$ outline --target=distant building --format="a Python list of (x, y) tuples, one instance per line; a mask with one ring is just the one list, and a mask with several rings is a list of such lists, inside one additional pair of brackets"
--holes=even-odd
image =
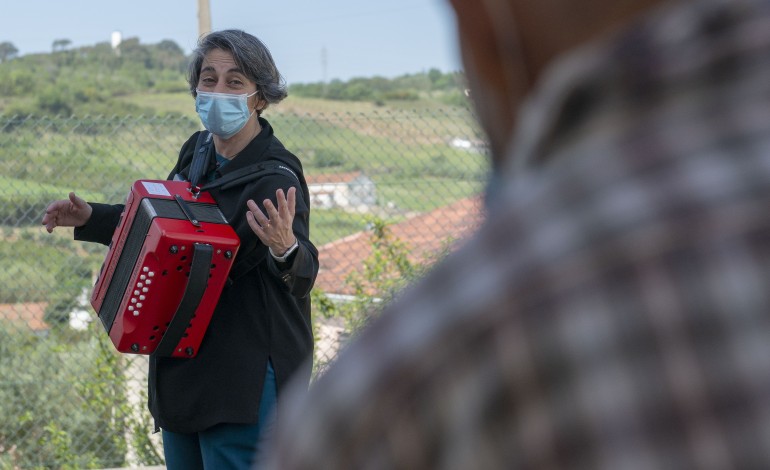
[(311, 208), (316, 209), (340, 209), (354, 211), (365, 211), (377, 204), (376, 184), (359, 170), (358, 172), (318, 175), (306, 175), (310, 196)]
[[(483, 206), (481, 197), (472, 197), (459, 200), (451, 204), (426, 213), (417, 214), (399, 223), (388, 226), (392, 235), (410, 246), (410, 262), (419, 263), (431, 259), (445, 249), (455, 247), (456, 243), (468, 237), (481, 224), (483, 217)], [(320, 268), (315, 286), (334, 298), (343, 300), (354, 294), (354, 288), (346, 283), (352, 272), (362, 272), (365, 260), (372, 254), (372, 232), (362, 231), (318, 247)]]
[(27, 329), (39, 335), (44, 335), (50, 328), (44, 319), (48, 302), (38, 302), (36, 303), (28, 303), (0, 304), (0, 321), (7, 322), (15, 327)]
[(470, 152), (474, 152), (478, 153), (483, 152), (486, 148), (486, 144), (484, 141), (477, 139), (469, 139), (465, 138), (455, 137), (449, 142), (450, 146), (457, 149), (466, 150)]
[[(51, 327), (45, 320), (46, 310), (49, 304), (48, 302), (29, 302), (26, 303), (0, 304), (0, 322), (6, 322), (18, 328), (23, 328), (31, 331), (35, 334), (43, 336), (49, 331)], [(68, 323), (71, 328), (78, 331), (83, 331), (87, 329), (89, 325), (96, 317), (89, 304), (90, 293), (89, 289), (84, 288), (78, 297), (73, 308), (68, 315)]]
[[(451, 251), (472, 234), (481, 223), (483, 218), (483, 205), (480, 197), (472, 197), (460, 200), (427, 213), (415, 215), (402, 222), (388, 226), (392, 235), (409, 246), (409, 260), (414, 263), (418, 263), (435, 260), (435, 256), (447, 250)], [(372, 235), (371, 231), (361, 231), (318, 247), (320, 267), (314, 288), (320, 289), (330, 299), (336, 302), (346, 302), (355, 298), (355, 288), (347, 281), (353, 273), (363, 273), (364, 263), (373, 252)], [(317, 365), (323, 369), (335, 356), (348, 335), (346, 327), (339, 317), (319, 320), (318, 337), (315, 350)]]
[(122, 33), (119, 31), (113, 31), (111, 35), (111, 44), (112, 48), (116, 55), (120, 55), (120, 46), (122, 42)]

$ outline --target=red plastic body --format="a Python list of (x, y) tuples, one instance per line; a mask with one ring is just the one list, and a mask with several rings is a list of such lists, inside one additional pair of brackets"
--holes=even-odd
[[(132, 185), (120, 223), (114, 233), (110, 247), (92, 293), (91, 302), (117, 350), (124, 353), (153, 354), (175, 313), (186, 289), (195, 243), (211, 245), (213, 253), (207, 286), (183, 337), (174, 349), (173, 357), (194, 357), (198, 351), (239, 248), (239, 239), (208, 193), (200, 193), (194, 197), (187, 182), (140, 180)], [(176, 196), (195, 207), (195, 213), (204, 214), (196, 225), (187, 218), (176, 200)]]

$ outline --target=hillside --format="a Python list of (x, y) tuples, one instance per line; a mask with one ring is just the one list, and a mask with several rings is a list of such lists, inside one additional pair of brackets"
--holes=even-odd
[[(4, 242), (0, 257), (11, 260), (0, 278), (0, 303), (27, 302), (48, 299), (51, 290), (73, 278), (72, 292), (99, 267), (104, 253), (99, 246), (75, 244), (71, 232), (61, 230), (50, 236), (40, 229), (40, 218), (48, 203), (74, 189), (87, 200), (116, 203), (124, 201), (127, 187), (136, 179), (163, 179), (175, 163), (181, 142), (201, 126), (183, 74), (187, 59), (174, 43), (144, 45), (128, 40), (129, 47), (117, 55), (108, 44), (16, 58), (0, 63), (0, 180), (8, 190), (0, 194), (0, 227)], [(458, 83), (460, 76), (433, 71), (386, 80), (377, 77), (324, 84), (291, 85), (288, 99), (268, 109), (265, 114), (286, 146), (299, 156), (308, 177), (355, 174), (374, 191), (375, 202), (366, 207), (327, 204), (337, 196), (322, 187), (310, 224), (314, 242), (320, 246), (366, 229), (378, 220), (391, 225), (408, 220), (420, 222), (420, 215), (479, 194), (485, 181), (487, 163), (480, 132)], [(72, 293), (68, 290), (49, 302), (56, 311)], [(473, 145), (469, 148), (452, 144), (458, 140)]]
[[(177, 44), (168, 40), (155, 44), (143, 44), (136, 38), (127, 38), (116, 51), (107, 43), (67, 50), (61, 49), (45, 54), (34, 54), (0, 61), (0, 114), (29, 116), (136, 115), (190, 115), (192, 106), (185, 74), (189, 59)], [(335, 80), (327, 82), (289, 84), (290, 98), (282, 105), (282, 109), (300, 112), (340, 112), (387, 107), (397, 109), (442, 106), (468, 106), (463, 94), (464, 80), (460, 73), (444, 73), (432, 68), (427, 72), (405, 75), (390, 79), (381, 77), (355, 78), (347, 81)]]

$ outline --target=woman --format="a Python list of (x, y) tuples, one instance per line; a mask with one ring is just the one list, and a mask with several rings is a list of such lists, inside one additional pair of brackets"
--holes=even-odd
[[(309, 196), (300, 161), (281, 144), (269, 123), (260, 116), (267, 106), (286, 97), (285, 86), (268, 49), (256, 37), (235, 29), (211, 33), (200, 40), (189, 69), (188, 80), (201, 121), (214, 138), (203, 182), (211, 181), (263, 161), (277, 161), (284, 170), (234, 187), (211, 189), (211, 193), (242, 241), (228, 284), (221, 296), (197, 356), (191, 359), (150, 358), (149, 407), (158, 428), (162, 429), (166, 462), (168, 469), (224, 468), (248, 468), (271, 421), (276, 399), (291, 376), (299, 375), (309, 382), (309, 361), (313, 348), (309, 295), (318, 270), (317, 250), (309, 239)], [(42, 221), (50, 233), (56, 226), (75, 226), (75, 239), (109, 244), (124, 206), (87, 203), (71, 192), (68, 200), (51, 202)], [(183, 146), (169, 179), (189, 179), (192, 156), (199, 133), (194, 133)]]

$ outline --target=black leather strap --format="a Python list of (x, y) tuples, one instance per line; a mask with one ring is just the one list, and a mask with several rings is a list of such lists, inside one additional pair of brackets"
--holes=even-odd
[(179, 305), (166, 331), (152, 355), (163, 357), (170, 357), (181, 340), (198, 306), (207, 286), (211, 262), (213, 255), (213, 246), (206, 244), (195, 243), (194, 246), (188, 282)]
[(212, 140), (211, 138), (212, 134), (204, 130), (199, 133), (194, 151), (192, 157), (191, 166), (189, 172), (189, 179), (192, 188), (198, 188), (208, 165), (208, 155)]
[(186, 218), (196, 227), (201, 227), (200, 221), (198, 221), (187, 203), (180, 195), (176, 194), (174, 197), (177, 203), (181, 209)]

